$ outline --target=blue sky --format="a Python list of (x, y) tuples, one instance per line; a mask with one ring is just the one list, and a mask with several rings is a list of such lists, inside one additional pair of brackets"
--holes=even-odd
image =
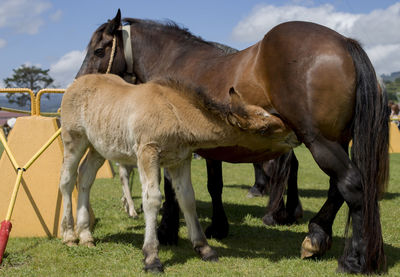
[(317, 0), (263, 1), (248, 0), (244, 1), (221, 0), (183, 1), (173, 0), (155, 1), (151, 0), (107, 1), (72, 0), (66, 1), (34, 0), (0, 0), (0, 80), (12, 76), (12, 70), (24, 64), (40, 66), (45, 69), (50, 69), (50, 74), (61, 88), (67, 86), (79, 68), (85, 53), (85, 49), (94, 30), (100, 25), (115, 16), (118, 8), (122, 10), (122, 16), (159, 20), (170, 19), (189, 29), (192, 33), (205, 39), (224, 43), (236, 48), (242, 49), (258, 41), (270, 28), (282, 22), (292, 20), (304, 20), (316, 22), (332, 28), (345, 35), (359, 39), (367, 51), (379, 74), (400, 71), (400, 1), (382, 0), (343, 0), (329, 1)]

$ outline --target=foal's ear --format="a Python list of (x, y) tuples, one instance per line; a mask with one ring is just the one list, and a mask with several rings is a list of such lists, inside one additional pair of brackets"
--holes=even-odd
[(114, 35), (117, 30), (118, 30), (121, 25), (121, 12), (119, 8), (118, 11), (116, 15), (113, 19), (109, 21), (106, 29), (106, 33), (110, 35)]
[(229, 95), (231, 99), (231, 107), (234, 108), (238, 107), (243, 105), (243, 102), (241, 96), (234, 88), (235, 87), (231, 87), (229, 90)]

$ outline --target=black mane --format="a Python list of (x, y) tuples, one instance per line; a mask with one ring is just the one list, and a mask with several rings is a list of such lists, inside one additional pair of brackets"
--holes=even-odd
[(128, 25), (139, 25), (143, 28), (145, 28), (149, 30), (153, 30), (176, 36), (176, 37), (189, 42), (200, 44), (210, 45), (213, 46), (210, 42), (206, 41), (199, 36), (195, 36), (186, 28), (181, 26), (175, 22), (171, 20), (158, 21), (130, 18), (125, 18), (121, 21)]

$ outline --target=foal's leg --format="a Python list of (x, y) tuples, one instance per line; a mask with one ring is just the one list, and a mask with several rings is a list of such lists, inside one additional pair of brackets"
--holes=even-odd
[(211, 238), (222, 239), (228, 236), (229, 230), (229, 224), (223, 207), (222, 200), (223, 181), (222, 170), (222, 162), (220, 161), (206, 159), (207, 171), (207, 187), (212, 200), (212, 221), (211, 225), (206, 228), (205, 233), (207, 238)]
[(90, 212), (89, 214), (90, 203), (89, 205), (90, 191), (91, 187), (94, 181), (98, 170), (103, 164), (105, 160), (97, 151), (90, 147), (88, 154), (79, 169), (78, 180), (78, 196), (77, 219), (77, 225), (76, 227), (80, 242), (81, 245), (85, 245), (90, 247), (94, 246), (94, 240), (92, 234), (90, 230)]
[[(228, 234), (229, 230), (229, 225), (222, 203), (222, 190), (223, 186), (222, 173), (222, 161), (206, 160), (207, 168), (207, 187), (212, 199), (212, 207), (213, 211), (212, 216), (212, 221), (211, 225), (207, 227), (205, 233), (207, 238), (212, 238), (211, 237), (219, 239), (225, 238)], [(168, 170), (164, 170), (164, 185), (165, 201), (163, 205), (163, 215), (158, 231), (158, 237), (161, 244), (177, 244), (178, 239), (179, 221), (179, 207), (171, 184), (171, 180), (168, 174)]]
[(194, 247), (195, 251), (199, 253), (203, 260), (207, 260), (214, 261), (218, 260), (217, 254), (208, 244), (205, 236), (201, 228), (196, 211), (196, 206), (194, 193), (191, 181), (191, 174), (190, 169), (191, 157), (176, 166), (168, 168), (172, 178), (174, 187), (177, 197), (180, 206), (184, 215), (188, 230), (188, 235)]
[(160, 209), (161, 201), (162, 197), (159, 185), (160, 181), (160, 170), (158, 156), (158, 151), (156, 147), (149, 145), (147, 145), (140, 148), (137, 154), (138, 164), (138, 168), (142, 185), (142, 199), (145, 222), (145, 231), (144, 244), (142, 249), (144, 256), (145, 271), (162, 272), (163, 268), (158, 256), (158, 248), (159, 244), (156, 233), (157, 221), (157, 215)]
[(62, 132), (62, 137), (64, 149), (64, 155), (60, 178), (60, 183), (59, 185), (63, 200), (63, 216), (62, 216), (60, 232), (64, 243), (71, 246), (77, 244), (77, 238), (74, 229), (74, 221), (72, 211), (72, 192), (77, 180), (77, 170), (80, 161), (84, 154), (88, 144), (88, 142), (79, 135), (72, 134), (63, 129)]
[(249, 190), (247, 196), (248, 198), (257, 197), (265, 195), (269, 188), (269, 176), (266, 175), (263, 169), (263, 163), (253, 163), (255, 179), (255, 183), (254, 184)]
[(128, 214), (129, 216), (133, 218), (137, 218), (138, 216), (134, 206), (134, 203), (132, 199), (131, 193), (131, 189), (129, 185), (129, 180), (130, 176), (133, 171), (134, 166), (128, 165), (124, 165), (120, 164), (119, 169), (119, 174), (122, 185), (123, 195), (121, 199), (122, 202), (125, 210)]

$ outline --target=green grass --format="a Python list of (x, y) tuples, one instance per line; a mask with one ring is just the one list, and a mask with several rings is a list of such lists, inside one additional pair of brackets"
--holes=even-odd
[[(252, 164), (223, 164), (224, 188), (223, 198), (230, 225), (230, 232), (228, 238), (218, 241), (213, 239), (209, 240), (210, 245), (216, 249), (220, 258), (218, 263), (205, 263), (195, 254), (187, 237), (186, 228), (182, 219), (178, 246), (161, 246), (160, 257), (165, 267), (165, 276), (328, 276), (341, 276), (335, 272), (338, 258), (342, 253), (344, 241), (343, 235), (347, 209), (344, 205), (339, 212), (333, 228), (333, 247), (322, 259), (316, 261), (300, 259), (300, 246), (307, 232), (307, 222), (319, 210), (326, 198), (328, 185), (328, 179), (317, 167), (306, 148), (302, 147), (295, 150), (300, 163), (299, 176), (300, 195), (304, 210), (304, 217), (298, 225), (278, 227), (268, 227), (263, 225), (261, 219), (265, 212), (268, 197), (248, 199), (246, 195), (254, 180)], [(141, 249), (143, 241), (144, 226), (143, 213), (135, 220), (128, 218), (123, 210), (120, 202), (121, 192), (118, 175), (112, 180), (97, 180), (92, 188), (91, 202), (97, 221), (94, 233), (97, 247), (93, 248), (64, 246), (59, 239), (35, 238), (11, 238), (8, 243), (5, 257), (0, 269), (0, 276), (144, 276)], [(400, 196), (400, 154), (391, 154), (391, 174), (389, 190), (381, 204), (383, 232), (390, 276), (400, 275)], [(206, 187), (205, 160), (193, 160), (192, 169), (192, 179), (196, 194), (198, 214), (203, 228), (210, 223), (211, 211), (210, 199)], [(134, 178), (133, 196), (136, 207), (140, 207), (140, 187), (137, 173)]]

